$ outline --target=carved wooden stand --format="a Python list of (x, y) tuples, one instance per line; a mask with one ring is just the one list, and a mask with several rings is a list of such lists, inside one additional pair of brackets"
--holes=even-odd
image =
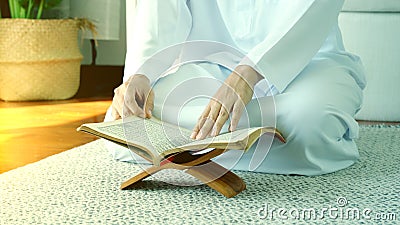
[(241, 178), (229, 170), (210, 160), (211, 159), (223, 153), (226, 150), (220, 149), (215, 149), (202, 155), (191, 155), (190, 153), (184, 152), (169, 158), (161, 162), (160, 166), (153, 166), (140, 173), (126, 181), (119, 187), (123, 190), (129, 187), (133, 187), (142, 180), (164, 169), (171, 169), (186, 170), (185, 172), (195, 177), (210, 187), (228, 198), (233, 197), (241, 192), (247, 187)]

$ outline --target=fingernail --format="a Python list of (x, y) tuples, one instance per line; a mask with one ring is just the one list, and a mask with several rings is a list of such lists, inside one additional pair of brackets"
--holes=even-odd
[(147, 111), (146, 114), (146, 118), (151, 118), (152, 116), (152, 115), (151, 111)]
[(192, 134), (190, 136), (191, 139), (195, 139), (196, 135), (196, 132), (192, 132)]

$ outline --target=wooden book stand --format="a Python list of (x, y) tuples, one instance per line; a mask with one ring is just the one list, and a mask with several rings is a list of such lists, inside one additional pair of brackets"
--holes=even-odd
[(169, 169), (186, 170), (185, 172), (191, 175), (204, 183), (210, 187), (228, 198), (233, 197), (243, 191), (246, 187), (246, 186), (242, 179), (229, 170), (210, 160), (223, 153), (226, 149), (215, 149), (213, 150), (201, 155), (193, 155), (188, 152), (184, 152), (171, 156), (160, 163), (160, 166), (153, 166), (147, 169), (126, 181), (122, 183), (120, 188), (123, 190), (129, 187), (135, 187), (135, 185), (144, 179), (164, 169)]

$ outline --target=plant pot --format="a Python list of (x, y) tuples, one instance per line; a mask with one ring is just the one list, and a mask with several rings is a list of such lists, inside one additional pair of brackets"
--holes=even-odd
[(50, 20), (40, 19), (0, 19), (0, 99), (7, 101), (50, 100), (59, 100), (71, 98), (75, 95), (79, 87), (80, 77), (80, 68), (82, 57), (78, 44), (78, 32), (81, 26), (81, 20), (77, 19), (54, 19)]

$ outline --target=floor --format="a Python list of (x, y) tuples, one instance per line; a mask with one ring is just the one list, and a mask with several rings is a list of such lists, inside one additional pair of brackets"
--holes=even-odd
[(0, 174), (24, 165), (38, 161), (49, 156), (95, 140), (93, 136), (75, 131), (83, 123), (98, 122), (103, 121), (104, 115), (111, 102), (113, 91), (122, 81), (123, 66), (102, 66), (82, 65), (81, 72), (80, 86), (78, 91), (74, 98), (68, 100), (54, 101), (20, 102), (5, 102), (0, 100)]
[(36, 102), (6, 102), (0, 101), (0, 173), (34, 162), (38, 161), (51, 155), (56, 154), (91, 141), (96, 140), (93, 136), (75, 131), (82, 123), (99, 122), (103, 120), (105, 112), (111, 103), (110, 98), (86, 98), (84, 99), (75, 99), (60, 101)]

